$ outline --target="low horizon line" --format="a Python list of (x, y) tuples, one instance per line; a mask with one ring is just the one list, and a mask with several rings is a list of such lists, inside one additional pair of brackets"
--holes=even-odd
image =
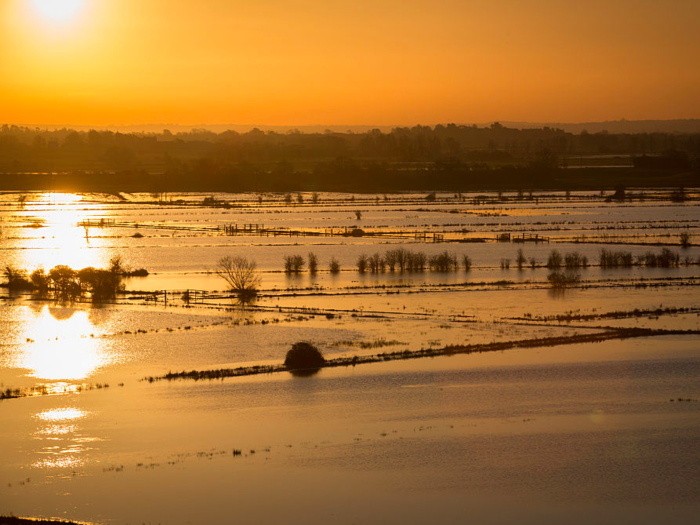
[(574, 121), (539, 121), (499, 119), (477, 122), (466, 122), (450, 121), (427, 123), (395, 124), (330, 124), (326, 123), (310, 124), (275, 124), (253, 123), (205, 123), (187, 124), (168, 122), (155, 122), (120, 124), (111, 123), (107, 124), (50, 123), (14, 123), (8, 122), (3, 124), (21, 127), (56, 128), (90, 128), (94, 129), (101, 128), (125, 128), (148, 127), (161, 127), (165, 130), (169, 127), (186, 128), (194, 129), (210, 127), (225, 127), (229, 126), (251, 128), (286, 128), (290, 129), (299, 128), (396, 128), (422, 126), (434, 127), (440, 125), (475, 126), (479, 127), (488, 126), (497, 123), (536, 125), (546, 126), (555, 124), (574, 125), (615, 123), (662, 122), (683, 122), (700, 121), (700, 117), (690, 117), (688, 118), (667, 118), (629, 119), (625, 118), (602, 120)]

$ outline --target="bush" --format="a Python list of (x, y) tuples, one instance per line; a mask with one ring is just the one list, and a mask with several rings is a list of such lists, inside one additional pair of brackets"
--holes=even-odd
[(526, 257), (525, 257), (522, 249), (519, 249), (517, 255), (516, 259), (516, 263), (518, 270), (523, 270), (523, 268), (526, 262)]
[(385, 262), (383, 257), (379, 253), (375, 253), (367, 259), (367, 263), (370, 271), (374, 273), (384, 272), (385, 268)]
[(329, 269), (330, 273), (335, 274), (339, 273), (340, 271), (340, 264), (338, 260), (334, 258), (332, 258), (329, 264)]
[(679, 242), (681, 246), (681, 247), (686, 248), (690, 247), (691, 243), (690, 242), (691, 235), (687, 232), (682, 232), (679, 237)]
[(549, 269), (559, 269), (562, 265), (562, 256), (558, 251), (554, 250), (550, 254), (546, 266)]
[(680, 255), (667, 248), (663, 248), (659, 255), (649, 251), (638, 257), (638, 263), (650, 267), (654, 267), (667, 268), (680, 266)]
[(286, 273), (300, 273), (302, 270), (305, 264), (303, 257), (298, 255), (292, 256), (284, 256), (284, 268)]
[(470, 257), (467, 255), (463, 255), (463, 264), (465, 271), (469, 271), (470, 270), (472, 265), (472, 261)]
[(32, 273), (30, 277), (33, 287), (41, 293), (47, 292), (49, 287), (48, 278), (43, 267), (40, 267)]
[(589, 266), (587, 257), (583, 255), (578, 252), (574, 252), (565, 255), (564, 259), (565, 263), (565, 267), (568, 269), (582, 268), (586, 268)]
[(308, 257), (308, 265), (309, 273), (312, 274), (316, 274), (318, 270), (318, 261), (316, 256), (313, 252), (309, 252)]
[(284, 364), (286, 368), (290, 370), (307, 369), (316, 369), (324, 366), (326, 361), (322, 353), (317, 347), (310, 343), (306, 342), (298, 342), (293, 344), (291, 349), (287, 352)]
[(369, 261), (367, 256), (365, 254), (361, 254), (358, 258), (357, 263), (358, 272), (363, 273), (367, 270)]
[(449, 252), (445, 251), (437, 255), (430, 257), (429, 263), (431, 270), (441, 272), (445, 272), (458, 269), (458, 261), (456, 255), (450, 254)]
[(616, 251), (616, 252), (604, 249), (600, 250), (599, 263), (602, 268), (633, 267), (633, 257), (631, 252)]
[(564, 288), (576, 284), (580, 282), (580, 274), (570, 271), (562, 272), (558, 271), (554, 271), (548, 275), (548, 280), (553, 288)]
[(14, 268), (8, 265), (3, 272), (4, 275), (7, 280), (6, 287), (12, 290), (30, 290), (34, 287), (28, 279), (25, 271)]

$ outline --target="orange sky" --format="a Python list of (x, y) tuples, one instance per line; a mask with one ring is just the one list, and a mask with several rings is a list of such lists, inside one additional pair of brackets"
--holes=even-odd
[[(41, 12), (39, 4), (53, 0), (0, 0), (0, 122), (31, 124), (71, 124), (94, 125), (148, 123), (210, 124), (252, 123), (273, 125), (463, 123), (497, 120), (574, 122), (615, 119), (700, 118), (700, 0), (588, 0), (577, 3), (561, 0), (54, 0), (60, 20)], [(73, 16), (61, 11), (74, 3), (81, 4)]]

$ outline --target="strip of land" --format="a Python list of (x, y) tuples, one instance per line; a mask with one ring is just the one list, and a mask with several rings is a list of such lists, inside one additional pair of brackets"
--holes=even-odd
[(493, 343), (466, 345), (448, 345), (444, 347), (415, 350), (407, 350), (363, 356), (341, 357), (326, 360), (322, 366), (313, 368), (290, 368), (282, 364), (266, 365), (208, 370), (196, 370), (177, 372), (170, 372), (162, 376), (149, 376), (142, 379), (150, 383), (165, 380), (211, 380), (235, 377), (286, 372), (303, 374), (313, 372), (322, 368), (329, 368), (353, 366), (364, 364), (450, 355), (491, 352), (522, 348), (532, 348), (597, 342), (642, 337), (676, 335), (700, 335), (700, 330), (673, 330), (634, 328), (623, 329), (610, 329), (601, 333), (528, 339)]

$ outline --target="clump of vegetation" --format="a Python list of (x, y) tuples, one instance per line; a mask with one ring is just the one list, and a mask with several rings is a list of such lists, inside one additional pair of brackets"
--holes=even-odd
[(523, 268), (526, 262), (526, 258), (525, 257), (522, 249), (519, 249), (517, 255), (516, 259), (516, 263), (518, 270), (523, 270)]
[(563, 260), (561, 254), (557, 250), (553, 250), (550, 254), (547, 261), (546, 267), (549, 269), (557, 269), (561, 267)]
[(510, 259), (504, 258), (502, 258), (500, 264), (501, 269), (509, 269), (510, 267)]
[(215, 273), (225, 280), (228, 285), (230, 291), (234, 292), (242, 300), (248, 300), (256, 297), (261, 281), (260, 275), (258, 275), (255, 261), (242, 257), (231, 257), (227, 256), (219, 259)]
[(339, 261), (335, 258), (334, 257), (330, 260), (329, 265), (329, 269), (330, 273), (335, 274), (339, 273), (341, 268), (340, 265)]
[(554, 271), (548, 275), (548, 280), (553, 288), (564, 288), (578, 284), (581, 279), (581, 275), (570, 270), (568, 270), (564, 272), (558, 271)]
[(469, 256), (465, 254), (464, 256), (463, 254), (463, 264), (465, 271), (469, 271), (470, 270), (472, 265), (472, 261), (470, 257)]
[(313, 252), (309, 252), (308, 257), (308, 265), (309, 273), (313, 275), (317, 273), (318, 271), (318, 260), (316, 256)]
[(691, 245), (690, 239), (691, 239), (689, 232), (682, 232), (679, 236), (679, 243), (682, 248), (689, 248)]
[(11, 290), (29, 290), (33, 289), (33, 285), (27, 277), (26, 271), (7, 265), (3, 271), (3, 274), (6, 280), (5, 287)]
[(532, 256), (529, 260), (529, 262), (531, 269), (535, 269), (537, 267), (537, 263), (535, 258), (533, 257)]
[(633, 256), (631, 252), (617, 251), (613, 251), (605, 249), (601, 249), (599, 257), (599, 263), (602, 268), (617, 268), (619, 267), (628, 268), (633, 266)]
[[(459, 269), (459, 261), (456, 255), (446, 251), (428, 258), (424, 252), (415, 252), (401, 248), (388, 250), (382, 257), (378, 252), (371, 255), (362, 254), (358, 257), (357, 264), (358, 272), (363, 273), (367, 271), (374, 273), (389, 271), (412, 272), (422, 272), (428, 267), (433, 271), (445, 272)], [(472, 262), (466, 254), (463, 258), (463, 265), (467, 271), (471, 268)]]
[(379, 253), (375, 253), (367, 258), (367, 265), (370, 272), (375, 273), (384, 272), (386, 264), (384, 259)]
[(123, 288), (122, 281), (124, 277), (131, 274), (124, 269), (120, 258), (114, 258), (111, 262), (109, 269), (99, 269), (88, 267), (77, 271), (65, 265), (58, 265), (47, 272), (41, 267), (35, 270), (28, 278), (26, 272), (7, 265), (3, 273), (7, 281), (4, 286), (12, 290), (19, 290), (34, 291), (42, 295), (51, 294), (56, 300), (70, 301), (89, 294), (94, 301), (112, 298)]
[(578, 252), (573, 252), (565, 255), (564, 258), (564, 264), (567, 269), (571, 269), (586, 268), (589, 266), (588, 258)]
[(638, 256), (638, 263), (650, 267), (654, 267), (667, 268), (680, 266), (680, 257), (678, 253), (674, 252), (667, 248), (663, 248), (661, 252), (657, 254), (650, 251), (646, 252), (642, 255)]
[(324, 366), (326, 361), (321, 351), (314, 345), (308, 342), (298, 342), (293, 344), (291, 349), (286, 354), (284, 365), (288, 370), (311, 369), (317, 369)]
[(284, 268), (286, 273), (293, 273), (297, 274), (301, 272), (304, 268), (305, 262), (303, 257), (299, 255), (295, 255), (291, 256), (284, 256)]
[(355, 237), (363, 237), (366, 233), (363, 229), (359, 228), (354, 228), (349, 232), (343, 234), (344, 236)]
[(368, 258), (365, 254), (361, 254), (358, 258), (357, 263), (357, 267), (359, 272), (362, 273), (366, 272), (368, 267), (369, 262)]
[(432, 271), (445, 272), (458, 269), (458, 263), (457, 256), (446, 251), (434, 256), (431, 256), (429, 260), (429, 265)]

